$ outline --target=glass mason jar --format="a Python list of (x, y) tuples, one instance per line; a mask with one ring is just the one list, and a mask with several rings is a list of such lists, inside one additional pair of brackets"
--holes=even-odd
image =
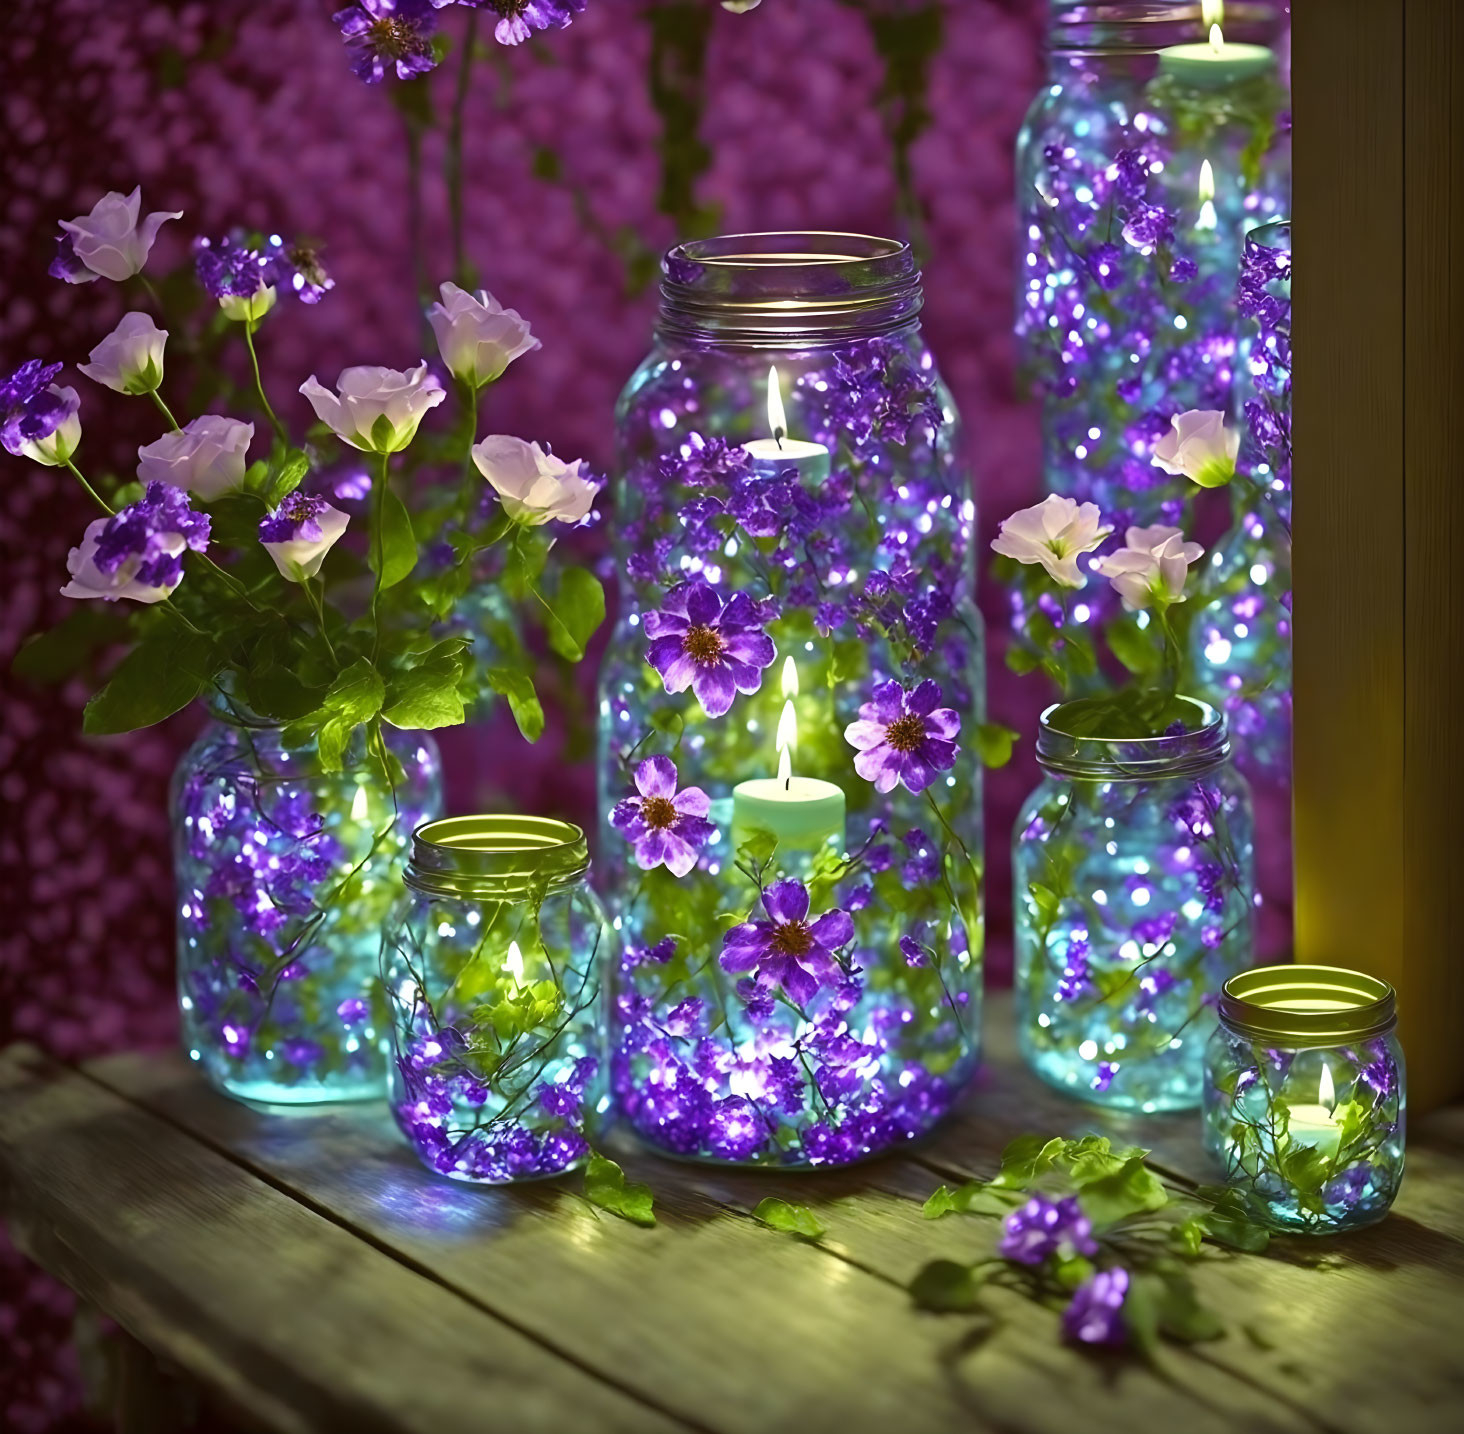
[(1331, 967), (1282, 965), (1255, 969), (1226, 982), (1219, 1004), (1219, 1024), (1210, 1039), (1206, 1060), (1204, 1121), (1207, 1150), (1225, 1167), (1227, 1184), (1247, 1194), (1278, 1229), (1328, 1235), (1374, 1223), (1387, 1214), (1401, 1181), (1404, 1165), (1406, 1092), (1403, 1055), (1395, 1034), (1395, 995), (1388, 983), (1367, 975)]
[(906, 244), (861, 235), (791, 233), (724, 237), (680, 245), (666, 256), (655, 344), (619, 401), (615, 530), (622, 573), (618, 620), (601, 674), (599, 770), (601, 880), (625, 942), (612, 1019), (614, 1093), (631, 1126), (649, 1142), (681, 1156), (740, 1164), (819, 1165), (856, 1160), (927, 1130), (951, 1105), (976, 1068), (981, 994), (981, 775), (973, 742), (983, 703), (983, 635), (974, 603), (974, 502), (955, 454), (956, 414), (919, 331), (920, 279)]
[[(1046, 490), (1097, 503), (1120, 534), (1129, 524), (1175, 523), (1185, 483), (1152, 466), (1150, 452), (1175, 415), (1193, 409), (1234, 412), (1240, 326), (1235, 286), (1246, 230), (1289, 214), (1289, 99), (1278, 78), (1274, 50), (1285, 29), (1281, 5), (1264, 0), (1050, 0), (1047, 82), (1033, 102), (1019, 134), (1016, 161), (1020, 239), (1015, 324), (1025, 378), (1041, 399)], [(1222, 18), (1224, 38), (1263, 47), (1250, 61), (1183, 61), (1173, 47), (1204, 41), (1211, 17)]]
[(1246, 237), (1238, 306), (1254, 330), (1245, 349), (1252, 391), (1245, 403), (1242, 447), (1231, 487), (1233, 526), (1210, 553), (1204, 590), (1211, 595), (1191, 626), (1191, 658), (1199, 692), (1225, 711), (1241, 769), (1254, 779), (1284, 786), (1289, 778), (1291, 735), (1291, 263), (1290, 222), (1257, 228)]
[(412, 827), (441, 811), (441, 773), (436, 745), (428, 735), (383, 728), (384, 743), (402, 767), (394, 791), (369, 762), (360, 730), (344, 754), (342, 771), (325, 772), (314, 745), (286, 748), (279, 728), (258, 722), (232, 705), (213, 719), (177, 765), (171, 789), (177, 898), (177, 976), (184, 1048), (220, 1090), (246, 1100), (293, 1103), (382, 1098), (385, 1088), (385, 1013), (376, 978), (381, 923), (394, 898)]
[(1253, 822), (1247, 785), (1229, 763), (1230, 748), (1223, 717), (1207, 704), (1180, 698), (1194, 711), (1184, 730), (1150, 738), (1121, 740), (1068, 735), (1069, 708), (1056, 704), (1042, 714), (1036, 756), (1047, 774), (1023, 807), (1014, 830), (1015, 989), (1020, 1047), (1029, 1066), (1049, 1084), (1094, 1104), (1147, 1112), (1193, 1108), (1200, 1103), (1204, 1043), (1214, 1023), (1213, 1006), (1224, 980), (1251, 965), (1254, 921)]
[(589, 855), (583, 830), (566, 822), (536, 817), (470, 816), (430, 822), (416, 830), (404, 879), (407, 888), (385, 924), (381, 945), (381, 976), (390, 1009), (392, 1112), (426, 1166), (460, 1181), (496, 1184), (554, 1176), (583, 1164), (609, 1104), (602, 1047), (601, 981), (610, 936), (601, 905), (588, 885)]

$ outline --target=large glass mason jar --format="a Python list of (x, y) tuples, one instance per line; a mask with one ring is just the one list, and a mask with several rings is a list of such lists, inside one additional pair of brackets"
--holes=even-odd
[(1226, 982), (1219, 1004), (1219, 1022), (1207, 1050), (1204, 1113), (1206, 1148), (1225, 1168), (1225, 1179), (1279, 1229), (1327, 1235), (1373, 1223), (1387, 1214), (1402, 1179), (1405, 1143), (1405, 1081), (1403, 1057), (1396, 1036), (1395, 994), (1386, 982), (1365, 974), (1325, 966), (1285, 965), (1253, 969)]
[(599, 767), (603, 885), (624, 941), (612, 1015), (613, 1088), (624, 1116), (643, 1138), (676, 1155), (740, 1164), (819, 1165), (854, 1161), (928, 1130), (951, 1106), (977, 1065), (982, 956), (981, 787), (973, 730), (981, 720), (983, 636), (974, 601), (974, 504), (955, 454), (956, 414), (919, 331), (920, 278), (905, 244), (866, 236), (792, 233), (724, 237), (681, 245), (666, 256), (656, 342), (619, 401), (615, 531), (621, 568), (618, 620), (601, 675)]
[(255, 720), (234, 701), (223, 705), (175, 769), (171, 796), (177, 900), (177, 976), (184, 1048), (215, 1086), (241, 1099), (293, 1103), (382, 1098), (385, 1088), (385, 1011), (376, 976), (381, 923), (393, 901), (412, 828), (442, 810), (440, 762), (434, 741), (425, 734), (383, 728), (385, 745), (399, 766), (392, 783), (367, 757), (364, 733), (358, 730), (338, 771), (324, 771), (316, 745), (287, 747), (279, 728)]
[[(1046, 490), (1098, 503), (1120, 534), (1129, 524), (1175, 523), (1186, 483), (1151, 465), (1150, 452), (1178, 413), (1213, 409), (1235, 417), (1241, 326), (1235, 297), (1245, 231), (1290, 213), (1289, 100), (1278, 78), (1278, 47), (1286, 29), (1280, 0), (1050, 0), (1048, 79), (1029, 110), (1018, 138), (1016, 164), (1020, 231), (1016, 327), (1024, 376), (1042, 402)], [(1206, 32), (1222, 41), (1213, 53)]]
[(1042, 715), (1036, 755), (1046, 774), (1018, 816), (1014, 835), (1015, 989), (1020, 1048), (1031, 1069), (1059, 1089), (1098, 1105), (1148, 1112), (1191, 1108), (1200, 1105), (1204, 1044), (1214, 1024), (1214, 1005), (1224, 980), (1253, 964), (1253, 823), (1247, 785), (1229, 763), (1230, 747), (1222, 715), (1204, 703), (1178, 699), (1193, 715), (1159, 737), (1114, 740), (1071, 733), (1074, 703), (1051, 707)]
[(610, 934), (600, 903), (588, 885), (589, 853), (582, 829), (554, 819), (487, 815), (431, 821), (417, 830), (404, 878), (406, 891), (392, 911), (381, 940), (381, 975), (391, 1013), (391, 1105), (398, 1123), (428, 1168), (460, 1181), (497, 1184), (553, 1176), (583, 1164), (609, 1104), (602, 1046), (601, 988)]

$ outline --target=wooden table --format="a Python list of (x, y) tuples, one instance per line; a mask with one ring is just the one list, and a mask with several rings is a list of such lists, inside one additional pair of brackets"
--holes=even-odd
[[(1154, 1163), (1176, 1184), (1210, 1179), (1192, 1118), (1114, 1119), (1065, 1101), (1030, 1079), (1013, 1057), (1009, 1003), (998, 997), (988, 1009), (989, 1064), (959, 1116), (930, 1144), (857, 1170), (807, 1176), (726, 1172), (626, 1154), (627, 1173), (653, 1186), (660, 1224), (649, 1231), (600, 1213), (556, 1183), (506, 1190), (467, 1188), (424, 1172), (380, 1109), (335, 1107), (304, 1113), (261, 1112), (215, 1095), (179, 1055), (123, 1055), (71, 1069), (22, 1047), (0, 1055), (0, 1159), (6, 1213), (19, 1246), (164, 1360), (198, 1382), (246, 1427), (313, 1434), (329, 1431), (631, 1431), (635, 1434), (989, 1430), (1041, 1434), (1451, 1430), (1464, 1427), (1464, 1108), (1439, 1112), (1410, 1134), (1407, 1177), (1394, 1212), (1378, 1227), (1340, 1240), (1278, 1242), (1268, 1257), (1213, 1255), (1196, 1273), (1205, 1296), (1231, 1327), (1223, 1340), (1166, 1351), (1164, 1368), (1077, 1352), (1058, 1341), (1055, 1316), (1011, 1293), (993, 1292), (999, 1330), (978, 1343), (966, 1318), (916, 1312), (903, 1286), (932, 1257), (974, 1259), (991, 1237), (971, 1216), (924, 1221), (918, 1204), (940, 1183), (993, 1172), (1000, 1147), (1022, 1131), (1104, 1132), (1154, 1148)], [(748, 1212), (769, 1193), (814, 1206), (829, 1230), (817, 1245), (764, 1228)]]

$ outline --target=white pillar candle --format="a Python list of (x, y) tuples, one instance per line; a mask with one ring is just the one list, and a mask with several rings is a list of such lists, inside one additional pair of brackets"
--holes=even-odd
[(1209, 41), (1167, 47), (1159, 52), (1160, 73), (1196, 89), (1223, 89), (1273, 70), (1276, 64), (1275, 52), (1265, 46), (1225, 42), (1219, 24), (1210, 27)]
[(793, 439), (787, 435), (787, 421), (781, 397), (779, 374), (776, 366), (770, 366), (767, 386), (767, 412), (770, 438), (750, 440), (742, 448), (753, 458), (755, 471), (764, 476), (775, 476), (790, 468), (795, 469), (800, 477), (816, 485), (826, 479), (830, 470), (830, 451), (821, 444)]

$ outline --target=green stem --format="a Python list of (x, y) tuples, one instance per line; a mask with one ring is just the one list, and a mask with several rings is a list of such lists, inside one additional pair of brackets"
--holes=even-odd
[(1180, 653), (1168, 616), (1168, 603), (1156, 603), (1155, 609), (1163, 636), (1164, 646), (1164, 659), (1166, 690), (1170, 696), (1176, 695), (1179, 686), (1180, 664)]
[(102, 509), (109, 516), (113, 515), (115, 510), (104, 500), (70, 459), (66, 459), (63, 464), (77, 479), (89, 495)]
[(155, 287), (145, 275), (139, 272), (136, 276), (161, 316), (164, 312), (164, 306), (160, 295)]
[(475, 479), (476, 471), (472, 456), (472, 450), (476, 437), (478, 406), (478, 392), (475, 386), (464, 384), (467, 389), (467, 411), (468, 417), (463, 476), (461, 481), (460, 498), (462, 506), (462, 520), (465, 527), (470, 527), (475, 499), (479, 490)]
[(468, 283), (464, 243), (463, 164), (463, 144), (465, 107), (470, 85), (478, 21), (478, 10), (471, 9), (466, 25), (450, 123), (446, 156), (447, 184), (450, 209), (454, 273), (457, 282), (466, 287)]
[(318, 588), (307, 578), (303, 586), (316, 614), (319, 629), (333, 663), (339, 666), (337, 655), (328, 634), (324, 609), (324, 578), (318, 580)]
[(174, 431), (181, 431), (180, 426), (157, 390), (148, 390), (149, 395)]
[(372, 562), (374, 578), (370, 610), (373, 631), (371, 657), (374, 664), (378, 653), (380, 641), (380, 625), (378, 611), (384, 565), (384, 517), (385, 499), (389, 481), (390, 453), (382, 453), (380, 478), (373, 486), (373, 504), (371, 542)]
[(289, 436), (271, 406), (264, 388), (256, 350), (253, 338), (254, 320), (250, 319), (243, 322), (244, 337), (250, 358), (256, 390), (264, 410), (279, 439), (285, 447), (289, 448)]

